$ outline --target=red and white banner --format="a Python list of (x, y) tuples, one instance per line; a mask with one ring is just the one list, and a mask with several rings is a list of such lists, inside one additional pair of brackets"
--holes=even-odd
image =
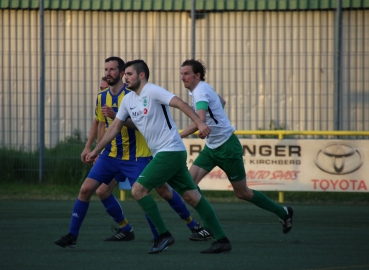
[[(252, 189), (268, 191), (320, 191), (343, 192), (369, 192), (369, 144), (367, 140), (276, 140), (260, 139), (254, 140), (240, 139), (243, 148), (245, 169), (247, 176), (247, 185)], [(220, 168), (216, 167), (201, 181), (199, 186), (204, 190), (232, 190), (232, 187), (226, 175)], [(187, 164), (189, 169), (206, 142), (200, 139), (184, 139), (188, 155)]]

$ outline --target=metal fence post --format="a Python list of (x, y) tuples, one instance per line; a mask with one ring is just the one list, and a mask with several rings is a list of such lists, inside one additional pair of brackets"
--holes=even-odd
[(341, 59), (342, 27), (342, 0), (336, 0), (335, 28), (334, 49), (334, 92), (336, 95), (336, 117), (335, 130), (342, 130), (342, 99), (341, 76)]
[(44, 0), (40, 0), (40, 5), (39, 9), (40, 13), (40, 65), (40, 93), (39, 124), (40, 122), (39, 129), (39, 182), (43, 182), (44, 160), (44, 152), (45, 142), (44, 134), (45, 130), (44, 123), (45, 114), (44, 116), (45, 106), (45, 101), (44, 103), (45, 97), (45, 64), (44, 31)]
[(191, 43), (191, 54), (192, 59), (195, 59), (195, 40), (196, 36), (195, 33), (196, 15), (196, 5), (195, 0), (192, 0), (191, 17), (191, 24), (192, 28), (191, 33), (192, 38)]

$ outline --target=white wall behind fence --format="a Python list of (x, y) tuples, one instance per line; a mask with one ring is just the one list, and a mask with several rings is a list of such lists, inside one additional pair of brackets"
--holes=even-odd
[[(204, 61), (208, 71), (206, 79), (227, 101), (226, 112), (237, 129), (268, 129), (271, 120), (288, 130), (333, 130), (338, 109), (342, 111), (343, 119), (342, 127), (346, 130), (369, 130), (369, 10), (343, 11), (342, 66), (342, 88), (344, 104), (339, 109), (335, 103), (334, 73), (335, 11), (279, 12), (207, 12), (203, 19), (196, 20), (196, 58)], [(160, 85), (189, 102), (187, 92), (180, 80), (180, 64), (191, 56), (191, 19), (188, 12), (136, 12), (54, 11), (45, 10), (45, 54), (46, 58), (45, 87), (45, 132), (46, 146), (50, 147), (79, 129), (83, 137), (87, 136), (93, 116), (95, 97), (98, 91), (99, 81), (104, 74), (104, 58), (114, 55), (122, 57), (126, 61), (139, 58), (147, 62), (151, 70), (150, 81)], [(35, 10), (0, 10), (0, 145), (37, 149), (39, 133), (40, 25), (39, 12)], [(171, 110), (179, 128), (184, 128), (188, 123), (188, 119), (177, 110)]]

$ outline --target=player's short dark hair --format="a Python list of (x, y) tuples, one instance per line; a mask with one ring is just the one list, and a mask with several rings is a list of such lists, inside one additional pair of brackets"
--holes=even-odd
[(187, 59), (182, 63), (182, 67), (187, 66), (191, 66), (192, 70), (194, 74), (200, 73), (200, 79), (201, 81), (205, 81), (206, 68), (205, 67), (201, 60), (190, 59)]
[(125, 70), (125, 63), (120, 57), (112, 56), (110, 57), (109, 57), (105, 59), (105, 63), (112, 61), (116, 61), (118, 62), (118, 66), (119, 72), (121, 72)]
[(128, 66), (133, 66), (133, 69), (136, 70), (137, 74), (141, 74), (139, 73), (143, 72), (145, 73), (145, 79), (148, 80), (150, 74), (149, 69), (147, 65), (143, 60), (139, 59), (135, 60), (129, 61), (125, 64), (125, 68), (130, 67)]

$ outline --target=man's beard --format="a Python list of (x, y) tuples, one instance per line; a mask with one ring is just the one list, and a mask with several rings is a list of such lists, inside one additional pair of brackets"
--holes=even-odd
[(131, 82), (131, 86), (129, 86), (129, 89), (133, 91), (135, 91), (139, 88), (140, 82), (141, 81), (137, 81), (137, 82), (133, 84)]
[(110, 86), (114, 86), (115, 85), (121, 80), (119, 76), (115, 78), (112, 77), (112, 81), (111, 81), (108, 79), (107, 81)]

